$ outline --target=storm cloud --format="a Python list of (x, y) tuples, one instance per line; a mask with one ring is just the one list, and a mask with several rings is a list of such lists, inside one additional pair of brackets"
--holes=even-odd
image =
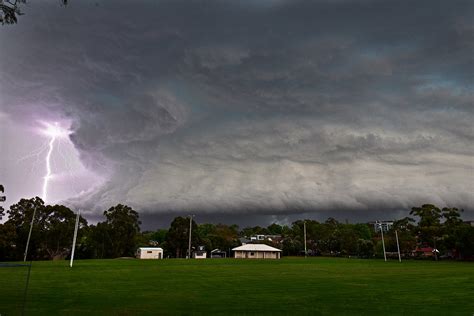
[[(80, 161), (87, 170), (102, 177), (102, 182), (78, 196), (67, 196), (67, 203), (95, 212), (120, 202), (129, 204), (146, 214), (192, 213), (292, 217), (301, 214), (312, 216), (338, 214), (347, 218), (390, 218), (413, 206), (427, 203), (464, 208), (468, 217), (473, 215), (474, 157), (473, 101), (474, 47), (474, 4), (470, 1), (406, 1), (270, 1), (73, 1), (65, 8), (52, 1), (31, 1), (17, 25), (0, 28), (0, 102), (2, 117), (20, 130), (38, 120), (67, 121), (72, 131), (71, 138)], [(22, 172), (6, 160), (4, 170), (10, 179)], [(13, 142), (3, 136), (2, 143)], [(22, 188), (13, 186), (21, 195)]]

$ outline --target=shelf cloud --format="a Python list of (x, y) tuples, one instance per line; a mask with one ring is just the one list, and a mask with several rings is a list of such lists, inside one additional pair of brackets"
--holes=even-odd
[[(204, 214), (284, 216), (334, 214), (353, 219), (390, 218), (409, 208), (425, 203), (464, 208), (466, 217), (473, 216), (474, 154), (473, 104), (474, 4), (470, 1), (419, 1), (415, 2), (343, 1), (206, 1), (200, 2), (158, 1), (73, 1), (65, 8), (58, 6), (56, 1), (31, 1), (17, 25), (2, 28), (0, 34), (0, 122), (8, 121), (11, 129), (25, 129), (38, 120), (66, 121), (72, 132), (70, 137), (83, 168), (103, 179), (80, 194), (62, 196), (66, 203), (95, 213), (119, 202), (129, 204), (145, 214), (171, 214), (190, 211)], [(33, 185), (20, 187), (17, 177), (25, 177), (24, 169), (4, 160), (4, 171), (15, 197), (35, 191)], [(14, 146), (23, 139), (1, 137), (6, 149)], [(59, 192), (63, 189), (53, 184), (51, 189)]]

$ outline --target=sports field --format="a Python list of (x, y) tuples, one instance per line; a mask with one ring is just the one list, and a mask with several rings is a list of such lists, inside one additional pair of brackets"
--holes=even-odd
[[(474, 315), (474, 264), (458, 262), (409, 261), (401, 263), (395, 261), (346, 259), (334, 258), (284, 258), (280, 260), (253, 260), (219, 259), (196, 260), (172, 259), (155, 261), (133, 260), (77, 260), (72, 270), (66, 261), (33, 262), (26, 304), (26, 315), (144, 315), (199, 314), (264, 314), (361, 315), (365, 314), (392, 315)], [(20, 314), (23, 296), (23, 287), (27, 269), (23, 267), (0, 267), (0, 312), (1, 316)]]

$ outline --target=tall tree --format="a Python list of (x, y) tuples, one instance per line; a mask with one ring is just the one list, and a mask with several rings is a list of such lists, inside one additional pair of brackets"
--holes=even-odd
[[(56, 259), (63, 258), (70, 253), (75, 221), (76, 217), (72, 210), (63, 205), (45, 206), (43, 201), (38, 197), (30, 199), (22, 199), (17, 203), (11, 206), (8, 212), (9, 218), (4, 228), (9, 234), (15, 238), (14, 243), (16, 250), (15, 256), (18, 260), (25, 249), (33, 213), (35, 213), (35, 217), (29, 247), (29, 257), (37, 259)], [(87, 226), (87, 222), (84, 218), (80, 217), (80, 228)], [(79, 239), (81, 236), (81, 231), (79, 231)]]
[[(42, 248), (47, 253), (49, 258), (54, 259), (59, 259), (64, 258), (71, 253), (71, 246), (74, 230), (76, 218), (76, 214), (71, 210), (65, 206), (61, 205), (57, 205), (51, 206), (49, 205), (44, 208), (45, 218), (41, 241)], [(80, 240), (82, 236), (82, 232), (81, 228), (87, 227), (87, 221), (80, 215), (79, 222), (79, 229), (77, 238)]]
[(425, 204), (420, 207), (413, 207), (409, 214), (413, 215), (418, 216), (419, 220), (417, 229), (419, 242), (433, 246), (436, 246), (436, 241), (439, 237), (441, 233), (441, 225), (440, 221), (442, 216), (442, 211), (437, 207), (431, 204)]
[(111, 257), (133, 256), (135, 252), (136, 242), (136, 237), (140, 230), (139, 214), (129, 206), (119, 204), (104, 211), (106, 229), (108, 241), (108, 250)]
[(450, 208), (446, 207), (442, 209), (442, 215), (445, 220), (443, 224), (443, 244), (446, 250), (454, 256), (462, 256), (461, 251), (462, 243), (460, 243), (460, 240), (466, 240), (462, 233), (466, 229), (463, 229), (463, 223), (460, 218), (463, 211), (456, 208)]
[[(189, 218), (179, 216), (174, 219), (171, 224), (166, 237), (166, 242), (168, 249), (169, 254), (177, 258), (181, 258), (186, 256), (187, 251), (188, 247), (189, 233)], [(198, 230), (198, 226), (194, 220), (192, 220), (192, 231), (193, 231), (191, 244), (196, 246), (199, 241)]]
[(26, 246), (26, 245), (31, 222), (36, 209), (36, 213), (29, 246), (29, 258), (43, 258), (44, 253), (41, 253), (41, 237), (44, 235), (40, 233), (44, 230), (45, 224), (45, 220), (44, 203), (42, 199), (38, 197), (28, 199), (21, 199), (18, 203), (11, 205), (7, 213), (9, 217), (5, 225), (11, 225), (15, 231), (15, 253), (11, 255), (19, 260), (21, 258)]

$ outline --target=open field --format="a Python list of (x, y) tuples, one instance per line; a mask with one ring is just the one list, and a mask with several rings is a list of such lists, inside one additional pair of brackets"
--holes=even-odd
[[(204, 314), (289, 314), (358, 315), (362, 314), (451, 315), (474, 315), (474, 264), (454, 262), (410, 261), (399, 263), (395, 261), (342, 259), (335, 258), (285, 258), (281, 260), (242, 260), (230, 259), (141, 261), (137, 260), (78, 260), (71, 270), (66, 261), (33, 262), (26, 311), (26, 315), (85, 314), (127, 315)], [(21, 313), (22, 285), (27, 268), (0, 268), (0, 315), (13, 315)]]

